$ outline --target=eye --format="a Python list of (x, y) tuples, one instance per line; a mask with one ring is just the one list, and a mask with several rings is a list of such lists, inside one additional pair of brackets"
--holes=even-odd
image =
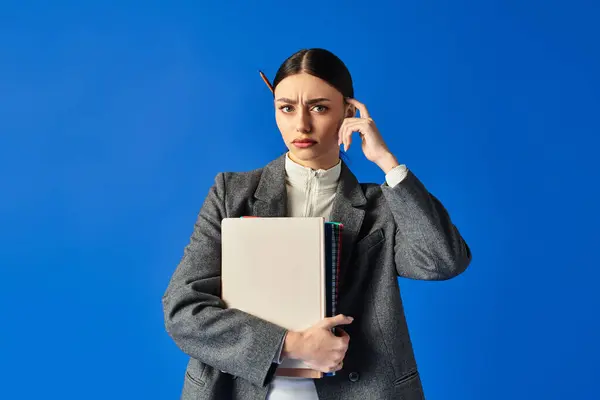
[(328, 109), (328, 107), (321, 105), (317, 105), (312, 109), (318, 109), (322, 110), (320, 111), (315, 110), (319, 113), (322, 113), (327, 111)]
[(290, 112), (292, 111), (286, 111), (285, 109), (289, 108), (293, 108), (291, 106), (287, 105), (282, 105), (284, 106), (280, 106), (279, 109), (280, 110), (284, 112), (285, 113)]

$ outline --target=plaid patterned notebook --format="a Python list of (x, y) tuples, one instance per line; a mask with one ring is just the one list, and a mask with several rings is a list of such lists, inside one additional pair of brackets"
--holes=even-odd
[[(326, 316), (331, 317), (335, 316), (337, 312), (339, 274), (341, 258), (341, 247), (342, 243), (341, 236), (343, 225), (335, 222), (325, 222), (325, 229), (326, 264), (326, 294), (327, 298), (326, 309)], [(335, 372), (323, 374), (326, 376), (335, 376)], [(335, 327), (332, 331), (335, 333)]]

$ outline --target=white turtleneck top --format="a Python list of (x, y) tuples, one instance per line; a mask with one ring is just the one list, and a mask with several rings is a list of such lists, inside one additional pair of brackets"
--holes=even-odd
[[(288, 153), (285, 160), (288, 217), (324, 217), (327, 222), (329, 219), (341, 172), (341, 161), (333, 167), (327, 170), (315, 170), (301, 165), (291, 160)], [(302, 378), (274, 377), (267, 399), (272, 400), (319, 400), (313, 379)], [(406, 176), (408, 171), (405, 165), (399, 165), (387, 173), (385, 178), (388, 186), (393, 187), (401, 182)], [(281, 363), (282, 342), (279, 355), (273, 362)]]

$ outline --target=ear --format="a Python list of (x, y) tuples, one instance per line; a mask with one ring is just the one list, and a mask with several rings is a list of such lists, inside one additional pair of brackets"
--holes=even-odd
[(346, 110), (345, 117), (347, 118), (351, 118), (356, 116), (356, 109), (354, 105), (352, 105), (348, 104)]

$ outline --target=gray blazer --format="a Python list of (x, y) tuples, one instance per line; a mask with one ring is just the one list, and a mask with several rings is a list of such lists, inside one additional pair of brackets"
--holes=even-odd
[[(330, 220), (344, 223), (339, 295), (339, 313), (355, 317), (353, 323), (344, 327), (351, 338), (342, 369), (335, 376), (314, 380), (320, 400), (345, 399), (399, 399), (410, 400), (425, 399), (405, 318), (397, 277), (425, 280), (446, 280), (464, 272), (471, 260), (470, 250), (442, 205), (410, 171), (404, 181), (392, 188), (385, 184), (360, 184), (344, 162)], [(276, 367), (273, 361), (285, 334), (285, 329), (236, 309), (227, 309), (220, 296), (220, 266), (221, 254), (220, 227), (222, 218), (243, 216), (286, 217), (285, 154), (260, 169), (241, 173), (218, 173), (200, 211), (191, 238), (162, 298), (166, 330), (180, 349), (190, 357), (185, 374), (181, 399), (189, 400), (210, 399), (265, 399)]]

